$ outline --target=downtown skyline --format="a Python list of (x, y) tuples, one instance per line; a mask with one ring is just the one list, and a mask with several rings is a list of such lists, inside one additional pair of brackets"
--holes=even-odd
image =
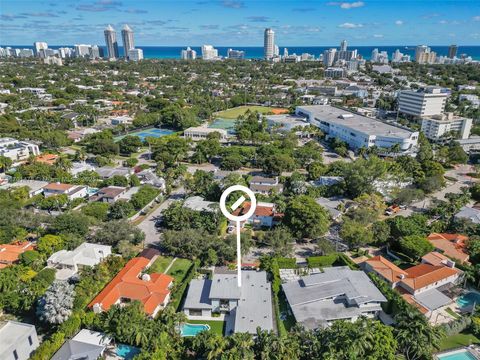
[(352, 46), (373, 45), (381, 46), (424, 43), (432, 45), (447, 45), (451, 43), (462, 45), (480, 45), (480, 3), (476, 1), (435, 1), (435, 12), (431, 11), (432, 1), (413, 1), (405, 2), (393, 1), (303, 2), (283, 1), (279, 2), (263, 1), (258, 2), (229, 0), (219, 1), (193, 1), (171, 2), (98, 0), (86, 2), (66, 1), (62, 3), (25, 1), (19, 2), (3, 1), (0, 11), (0, 45), (21, 45), (30, 44), (34, 41), (43, 41), (57, 45), (81, 43), (104, 43), (103, 31), (109, 23), (119, 31), (126, 22), (133, 29), (137, 46), (165, 46), (198, 45), (209, 43), (219, 46), (261, 46), (263, 42), (263, 30), (270, 26), (275, 32), (275, 42), (280, 46), (324, 46), (333, 45), (347, 37)]

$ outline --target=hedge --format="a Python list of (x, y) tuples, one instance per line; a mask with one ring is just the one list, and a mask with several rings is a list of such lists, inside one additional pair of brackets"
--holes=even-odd
[(283, 258), (281, 257), (276, 259), (278, 266), (281, 269), (296, 269), (297, 267), (296, 258)]
[(170, 304), (177, 312), (180, 310), (180, 306), (184, 296), (186, 288), (188, 286), (195, 275), (197, 271), (197, 269), (199, 265), (199, 260), (196, 260), (191, 266), (189, 269), (187, 274), (183, 280), (181, 284), (177, 289)]
[(307, 258), (308, 267), (311, 268), (320, 267), (326, 267), (331, 266), (337, 261), (339, 257), (339, 253), (334, 253), (328, 255), (311, 257)]

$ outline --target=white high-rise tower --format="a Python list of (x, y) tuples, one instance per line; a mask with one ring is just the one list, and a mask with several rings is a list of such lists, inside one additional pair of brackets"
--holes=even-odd
[(340, 47), (340, 51), (347, 51), (347, 42), (346, 40), (342, 40)]
[(267, 60), (273, 59), (274, 55), (275, 46), (274, 41), (274, 31), (270, 28), (266, 28), (264, 34), (264, 58)]
[(135, 48), (134, 43), (134, 37), (133, 30), (126, 24), (125, 24), (122, 30), (122, 35), (124, 54), (125, 58), (128, 58), (129, 51), (134, 49)]
[(107, 53), (108, 58), (112, 59), (117, 58), (119, 57), (118, 44), (116, 38), (116, 33), (114, 29), (111, 25), (108, 25), (104, 32), (107, 50), (108, 55)]

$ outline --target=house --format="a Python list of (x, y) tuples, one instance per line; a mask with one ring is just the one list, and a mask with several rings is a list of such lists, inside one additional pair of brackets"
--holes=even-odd
[(354, 321), (362, 316), (375, 317), (381, 312), (381, 304), (388, 301), (363, 271), (355, 271), (343, 266), (337, 267), (325, 268), (322, 273), (318, 273), (302, 277), (298, 280), (288, 282), (282, 285), (285, 294), (296, 321), (308, 329), (315, 329), (329, 326), (334, 320), (345, 320)]
[(146, 169), (141, 171), (136, 174), (142, 184), (146, 184), (151, 185), (163, 191), (167, 190), (166, 189), (166, 183), (164, 179), (156, 174), (152, 169)]
[(421, 264), (402, 270), (386, 259), (381, 256), (376, 256), (367, 260), (359, 265), (367, 272), (374, 272), (399, 292), (405, 300), (417, 308), (428, 317), (432, 318), (436, 311), (452, 303), (451, 299), (440, 291), (445, 287), (449, 287), (458, 282), (461, 272), (454, 267), (455, 263), (438, 252), (432, 252), (423, 256)]
[(49, 257), (47, 261), (47, 266), (57, 269), (56, 276), (57, 280), (64, 280), (70, 278), (78, 273), (79, 270), (84, 267), (92, 267), (98, 264), (111, 254), (111, 246), (89, 243), (85, 242), (72, 251), (62, 250), (56, 252)]
[(186, 208), (196, 211), (201, 212), (203, 211), (210, 212), (216, 211), (218, 207), (217, 203), (209, 201), (205, 201), (202, 197), (198, 196), (193, 196), (186, 199), (183, 204), (183, 207)]
[(36, 330), (34, 325), (13, 321), (9, 321), (2, 325), (0, 323), (0, 360), (28, 360), (39, 345), (39, 341), (37, 335)]
[(42, 154), (35, 157), (35, 161), (41, 163), (49, 165), (54, 165), (57, 160), (59, 157), (58, 155), (54, 154)]
[(454, 219), (457, 220), (464, 220), (468, 221), (468, 220), (475, 224), (480, 224), (480, 209), (463, 206), (459, 211), (459, 212), (454, 215)]
[(95, 169), (95, 172), (103, 179), (108, 179), (114, 176), (122, 176), (128, 178), (133, 174), (133, 170), (131, 168), (123, 167), (119, 167), (115, 168), (107, 166)]
[(50, 360), (96, 360), (103, 357), (106, 348), (111, 342), (111, 338), (107, 337), (105, 334), (85, 329), (81, 329), (72, 339), (66, 341), (58, 351), (54, 355)]
[(436, 250), (442, 253), (448, 257), (457, 261), (461, 263), (468, 263), (469, 255), (466, 250), (467, 245), (468, 237), (463, 235), (458, 234), (436, 233), (432, 233), (426, 239), (434, 246)]
[(184, 312), (188, 318), (194, 320), (210, 320), (213, 314), (219, 314), (225, 318), (227, 335), (239, 332), (246, 332), (255, 335), (257, 327), (263, 330), (270, 331), (274, 329), (273, 324), (272, 298), (271, 285), (267, 279), (267, 273), (263, 271), (242, 271), (242, 286), (238, 287), (236, 273), (214, 273), (212, 279), (195, 279), (191, 281), (184, 305)]
[(318, 186), (331, 186), (344, 182), (344, 178), (340, 176), (322, 176), (317, 180), (312, 182), (313, 185)]
[(34, 246), (31, 242), (25, 241), (23, 242), (19, 242), (8, 244), (0, 244), (0, 269), (1, 269), (13, 264), (18, 261), (21, 254), (29, 250), (33, 250)]
[(255, 193), (267, 195), (272, 191), (275, 191), (280, 194), (283, 190), (283, 185), (278, 182), (278, 177), (271, 178), (267, 177), (259, 176), (253, 176), (249, 183), (249, 188)]
[(124, 116), (118, 116), (111, 119), (111, 125), (117, 126), (118, 125), (128, 125), (132, 124), (133, 120), (130, 116), (122, 115)]
[(190, 139), (194, 141), (205, 140), (210, 134), (217, 133), (220, 135), (220, 141), (224, 141), (228, 138), (228, 134), (226, 130), (222, 129), (213, 128), (209, 128), (204, 126), (199, 126), (201, 127), (191, 127), (184, 130), (184, 137), (188, 139)]
[(60, 195), (66, 195), (69, 201), (79, 198), (83, 198), (87, 196), (87, 188), (86, 186), (66, 184), (60, 183), (50, 183), (43, 188), (43, 193), (45, 197)]
[(81, 162), (72, 162), (72, 166), (70, 170), (69, 171), (70, 174), (75, 177), (80, 173), (81, 173), (85, 171), (94, 171), (95, 169), (95, 167), (83, 161)]
[(96, 193), (96, 194), (91, 197), (90, 196), (90, 200), (95, 201), (99, 201), (109, 203), (114, 203), (121, 198), (122, 194), (124, 194), (127, 190), (127, 188), (118, 186), (110, 186), (102, 188)]
[(168, 303), (170, 299), (170, 290), (173, 284), (174, 278), (168, 275), (158, 273), (148, 274), (144, 271), (149, 268), (154, 261), (157, 255), (146, 257), (141, 255), (130, 260), (124, 267), (113, 279), (92, 301), (88, 306), (96, 313), (109, 310), (112, 305), (127, 303), (136, 300), (142, 302), (145, 313), (154, 318), (159, 310), (164, 308)]
[(343, 203), (342, 201), (334, 199), (330, 199), (322, 197), (318, 197), (315, 201), (321, 206), (327, 210), (332, 219), (337, 221), (341, 218), (342, 214), (342, 212), (338, 209)]
[(9, 183), (5, 185), (4, 185), (0, 188), (9, 189), (13, 189), (23, 187), (28, 187), (29, 191), (29, 196), (30, 198), (37, 195), (42, 193), (45, 186), (49, 183), (45, 181), (33, 180), (20, 180), (14, 183)]
[(38, 145), (30, 142), (25, 141), (21, 141), (11, 138), (0, 138), (0, 156), (4, 156), (11, 159), (14, 164), (23, 161), (27, 160), (31, 155), (36, 156), (40, 154), (40, 151)]
[[(251, 224), (255, 228), (259, 228), (266, 227), (270, 228), (280, 222), (283, 217), (283, 213), (276, 212), (276, 205), (272, 203), (262, 202), (258, 202), (254, 212), (252, 216), (243, 223), (242, 226), (246, 223)], [(238, 207), (232, 214), (236, 216), (241, 216), (245, 214), (250, 210), (251, 204), (250, 202), (244, 202), (241, 207)]]

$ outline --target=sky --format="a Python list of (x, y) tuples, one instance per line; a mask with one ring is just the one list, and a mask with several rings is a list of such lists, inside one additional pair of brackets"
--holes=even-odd
[(210, 43), (215, 46), (263, 46), (263, 30), (270, 26), (275, 32), (275, 42), (281, 46), (326, 46), (337, 45), (344, 38), (351, 45), (415, 45), (419, 44), (438, 45), (480, 45), (480, 0), (451, 0), (447, 1), (425, 0), (303, 1), (275, 0), (178, 0), (174, 1), (160, 0), (75, 0), (0, 0), (0, 45), (30, 45), (35, 41), (46, 41), (49, 45), (104, 44), (103, 30), (110, 23), (115, 29), (120, 43), (120, 29), (126, 22), (135, 32), (135, 46), (197, 46)]

